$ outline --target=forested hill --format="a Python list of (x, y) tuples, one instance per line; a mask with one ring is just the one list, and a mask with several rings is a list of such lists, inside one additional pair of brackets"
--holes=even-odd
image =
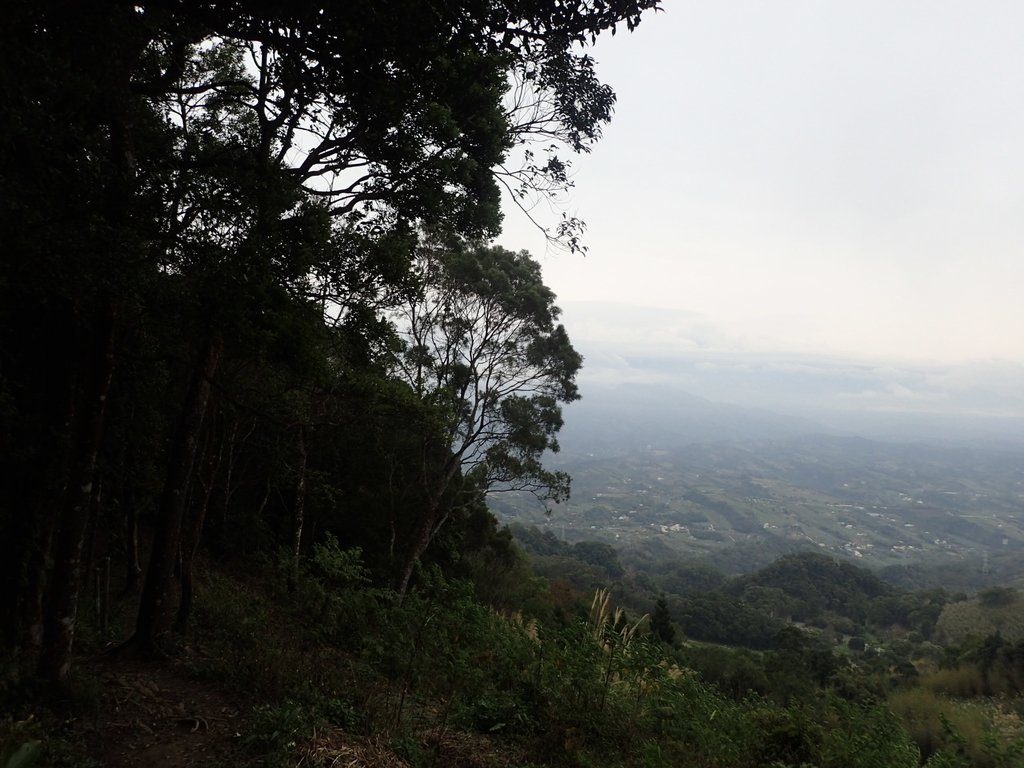
[(755, 649), (772, 648), (777, 634), (791, 621), (829, 629), (841, 635), (862, 635), (873, 630), (884, 634), (899, 628), (929, 638), (944, 607), (953, 600), (954, 591), (941, 589), (905, 590), (893, 587), (865, 568), (815, 552), (806, 551), (785, 556), (747, 575), (730, 576), (703, 560), (683, 559), (670, 555), (662, 559), (620, 554), (607, 544), (588, 540), (570, 545), (536, 529), (513, 524), (512, 533), (531, 555), (534, 569), (556, 583), (561, 582), (583, 593), (600, 585), (614, 584), (624, 605), (641, 614), (661, 597), (687, 638)]
[(795, 618), (805, 618), (827, 611), (848, 615), (862, 610), (865, 604), (877, 598), (893, 594), (894, 590), (871, 572), (847, 562), (837, 561), (825, 555), (807, 554), (786, 556), (750, 575), (737, 578), (730, 585), (728, 591), (740, 596), (752, 590), (778, 590), (801, 606)]

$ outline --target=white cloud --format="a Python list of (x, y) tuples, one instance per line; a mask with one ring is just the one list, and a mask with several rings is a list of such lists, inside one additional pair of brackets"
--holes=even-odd
[(857, 392), (841, 392), (836, 395), (838, 399), (849, 402), (865, 409), (884, 411), (934, 410), (937, 404), (949, 401), (951, 394), (944, 392), (926, 392), (912, 389), (904, 384), (890, 383), (883, 388), (864, 390)]
[[(924, 413), (994, 417), (1024, 417), (1024, 365), (997, 361), (969, 364), (898, 365), (886, 360), (823, 355), (793, 354), (747, 348), (727, 332), (716, 329), (700, 314), (622, 304), (568, 303), (565, 317), (572, 338), (586, 358), (580, 381), (586, 398), (587, 385), (627, 387), (631, 384), (656, 384), (717, 401), (805, 415), (835, 412)], [(577, 323), (585, 332), (577, 333)]]

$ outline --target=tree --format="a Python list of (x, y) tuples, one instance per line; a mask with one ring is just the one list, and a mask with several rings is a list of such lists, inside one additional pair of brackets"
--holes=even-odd
[(650, 622), (650, 628), (653, 634), (664, 643), (671, 645), (675, 638), (675, 628), (671, 621), (671, 618), (665, 596), (663, 595), (657, 599), (654, 610), (651, 615)]
[(394, 360), (395, 372), (419, 397), (433, 404), (438, 418), (424, 438), (422, 479), (424, 503), (398, 584), (400, 592), (406, 591), (415, 565), (465, 489), (472, 493), (502, 490), (530, 491), (544, 500), (560, 501), (569, 495), (569, 479), (566, 473), (547, 471), (540, 461), (545, 451), (558, 451), (556, 435), (562, 425), (561, 404), (578, 399), (575, 377), (582, 363), (563, 326), (555, 323), (560, 315), (553, 292), (543, 284), (539, 265), (525, 252), (514, 253), (499, 247), (440, 247), (430, 244), (420, 249), (417, 266), (424, 285), (396, 315), (396, 325), (403, 344)]
[[(150, 439), (155, 448), (138, 461), (165, 468), (160, 499), (132, 499), (127, 457), (103, 502), (111, 509), (156, 507), (158, 520), (136, 636), (149, 647), (165, 626), (170, 577), (205, 440), (228, 439), (209, 434), (209, 402), (245, 400), (225, 387), (224, 361), (240, 367), (262, 361), (272, 321), (304, 326), (311, 307), (327, 325), (356, 321), (369, 327), (407, 276), (420, 227), (468, 238), (490, 238), (500, 229), (500, 184), (522, 193), (563, 189), (569, 182), (559, 151), (585, 152), (611, 116), (615, 94), (597, 79), (587, 48), (600, 32), (634, 26), (659, 0), (551, 3), (546, 0), (455, 0), (441, 4), (394, 0), (355, 0), (351, 3), (148, 0), (133, 3), (12, 0), (0, 31), (0, 148), (0, 238), (6, 249), (0, 268), (0, 457), (15, 480), (0, 502), (0, 632), (5, 651), (15, 650), (42, 607), (47, 617), (40, 673), (59, 681), (68, 670), (92, 491), (112, 442), (112, 420), (147, 411), (176, 428)], [(285, 428), (295, 446), (294, 511), (305, 503), (306, 448), (317, 436), (302, 428), (319, 394)], [(562, 147), (539, 161), (530, 154), (520, 168), (508, 167), (513, 148), (533, 142)], [(146, 367), (162, 387), (123, 386), (117, 378)], [(540, 403), (510, 401), (508, 419), (526, 421)], [(556, 234), (573, 248), (578, 228), (571, 220)], [(143, 338), (160, 338), (161, 347), (133, 356)], [(509, 466), (524, 456), (494, 456), (491, 463)], [(49, 583), (45, 601), (29, 596), (42, 583)], [(442, 439), (427, 453), (447, 460)], [(269, 498), (270, 479), (255, 485)]]
[[(636, 28), (644, 11), (660, 8), (660, 0), (611, 0), (552, 4), (547, 0), (457, 0), (439, 5), (397, 0), (356, 0), (341, 8), (320, 2), (272, 3), (150, 0), (133, 5), (138, 21), (133, 39), (148, 43), (136, 66), (135, 91), (156, 98), (219, 93), (237, 86), (237, 79), (212, 77), (183, 85), (179, 77), (189, 70), (197, 45), (217, 40), (244, 50), (257, 83), (228, 98), (259, 125), (253, 139), (269, 168), (278, 165), (288, 177), (328, 206), (334, 215), (380, 227), (399, 219), (424, 222), (468, 236), (496, 235), (501, 223), (499, 184), (511, 189), (518, 201), (534, 193), (551, 194), (570, 186), (564, 152), (586, 152), (610, 119), (616, 96), (596, 75), (594, 61), (585, 51), (601, 32)], [(573, 248), (579, 247), (580, 222), (566, 218), (552, 236)], [(538, 144), (541, 158), (528, 149), (519, 165), (508, 162), (513, 147)]]
[(619, 560), (617, 549), (606, 543), (594, 541), (581, 541), (572, 546), (571, 553), (574, 558), (603, 569), (610, 578), (616, 579), (623, 576), (624, 570)]
[(131, 312), (151, 244), (159, 238), (159, 227), (149, 209), (156, 197), (145, 181), (164, 155), (160, 132), (130, 98), (131, 60), (141, 45), (127, 22), (132, 10), (111, 4), (101, 12), (71, 4), (16, 2), (6, 9), (0, 36), (0, 90), (6, 107), (0, 125), (0, 237), (6, 250), (0, 272), (2, 390), (14, 397), (3, 414), (3, 431), (15, 438), (1, 459), (13, 477), (22, 478), (0, 502), (4, 594), (0, 617), (6, 644), (18, 644), (23, 626), (33, 627), (31, 642), (42, 646), (38, 664), (43, 675), (59, 681), (67, 672), (76, 618), (85, 533), (93, 510), (98, 466), (121, 323)]

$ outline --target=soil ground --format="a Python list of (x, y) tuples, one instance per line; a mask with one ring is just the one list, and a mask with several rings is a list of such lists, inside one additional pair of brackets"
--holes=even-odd
[(239, 734), (244, 726), (243, 715), (250, 708), (226, 694), (188, 675), (173, 662), (158, 664), (141, 662), (100, 660), (89, 662), (91, 672), (102, 687), (100, 706), (91, 721), (85, 720), (79, 723), (89, 754), (111, 768), (132, 768), (138, 766), (164, 766), (168, 768), (186, 768), (231, 763), (232, 754), (237, 752)]

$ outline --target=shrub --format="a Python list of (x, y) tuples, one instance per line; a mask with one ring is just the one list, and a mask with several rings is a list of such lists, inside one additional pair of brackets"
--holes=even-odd
[(303, 704), (287, 700), (275, 705), (263, 705), (255, 707), (248, 731), (241, 740), (246, 750), (255, 756), (261, 757), (265, 766), (283, 766), (289, 762), (289, 758), (296, 750), (302, 741), (313, 735), (316, 722), (312, 713)]

